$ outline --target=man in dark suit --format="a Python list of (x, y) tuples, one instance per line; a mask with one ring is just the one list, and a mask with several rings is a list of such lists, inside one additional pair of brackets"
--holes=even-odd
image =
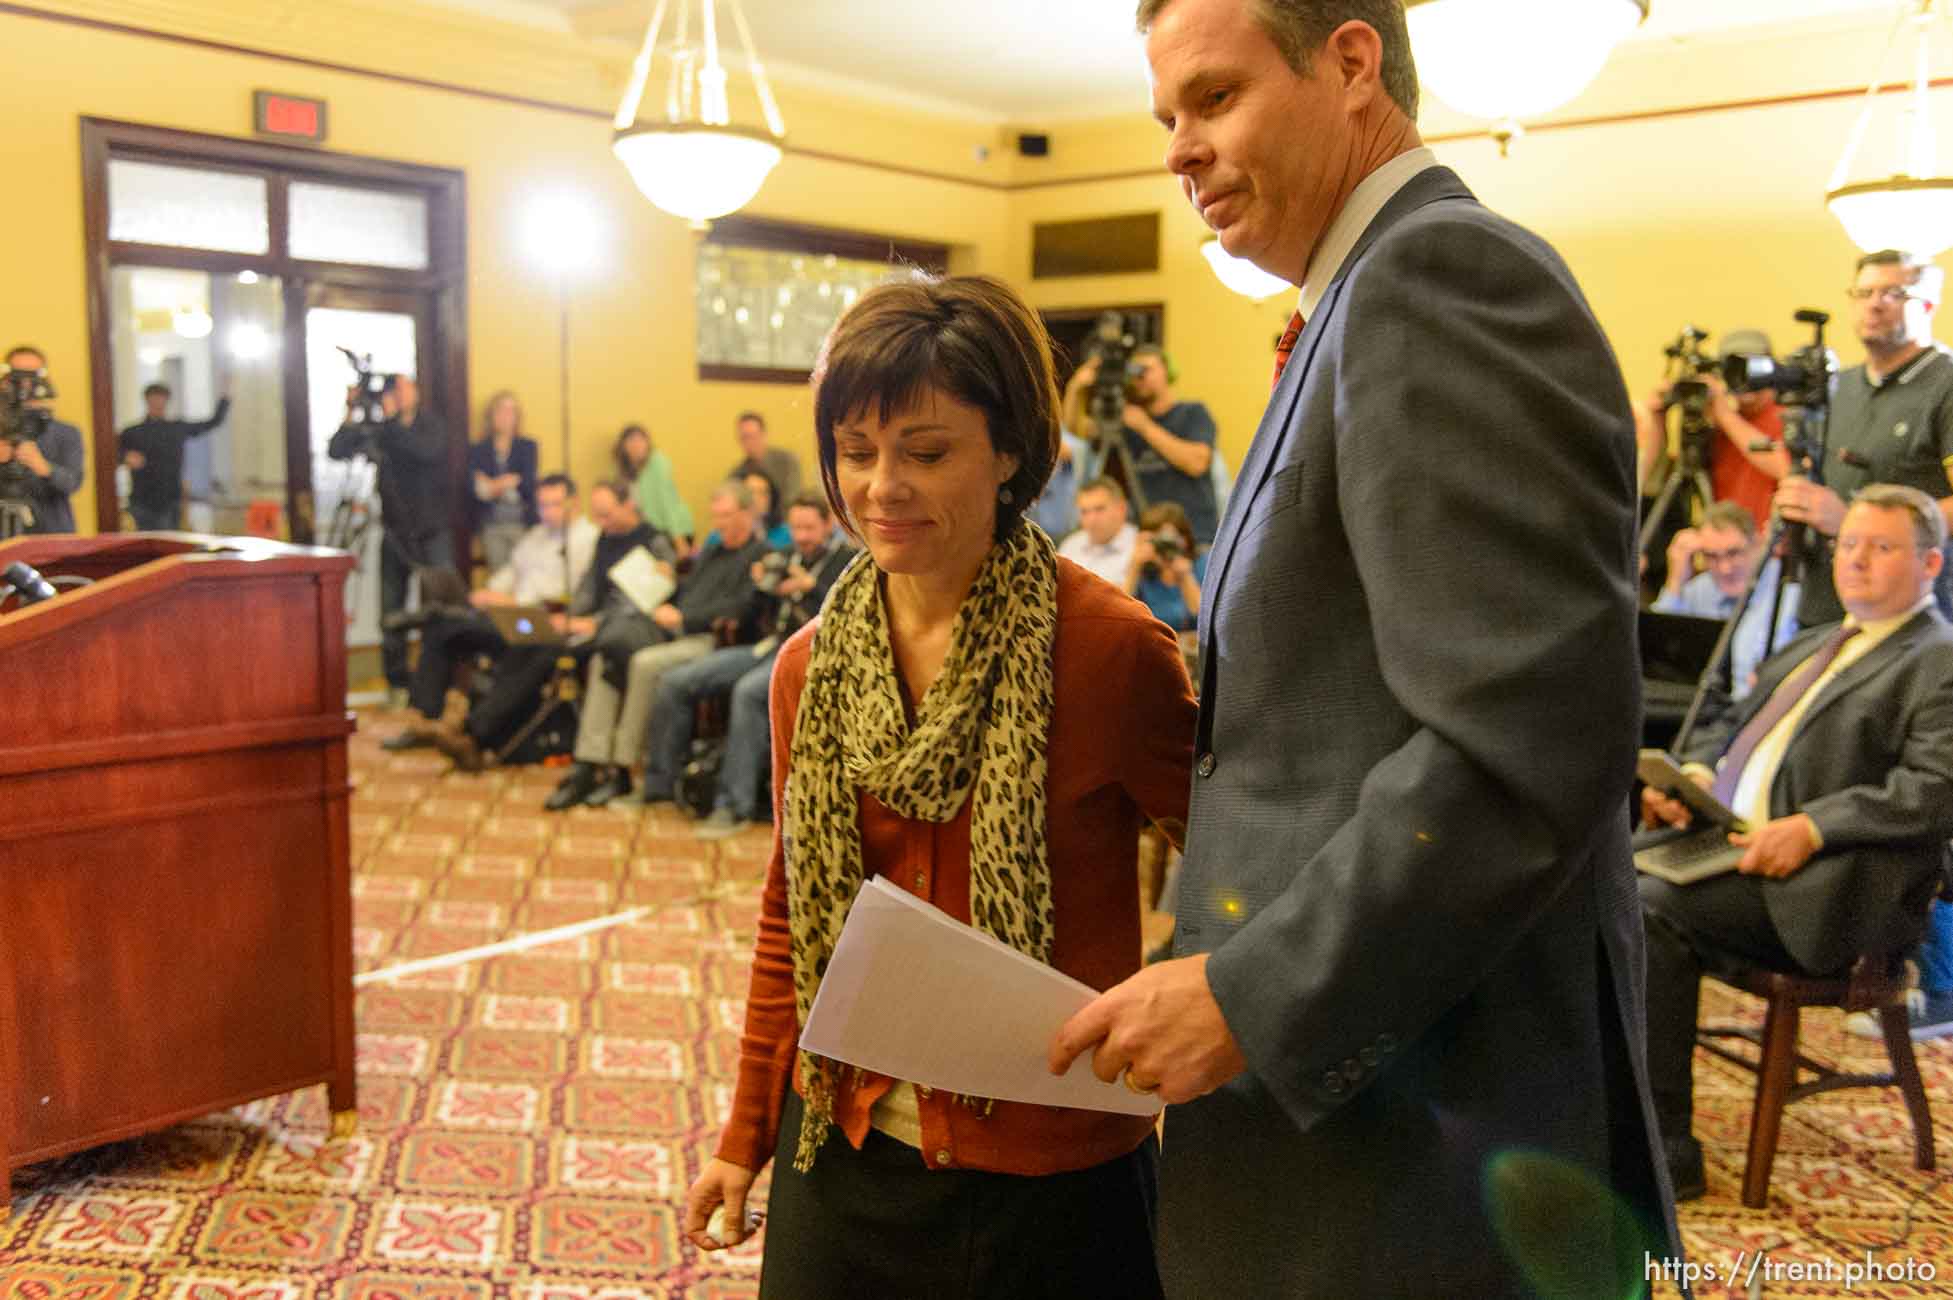
[(1621, 1295), (1644, 1287), (1646, 1258), (1679, 1255), (1645, 1088), (1641, 937), (1625, 806), (1640, 725), (1634, 594), (1634, 440), (1619, 369), (1571, 274), (1546, 244), (1489, 212), (1422, 146), (1415, 129), (1417, 83), (1399, 0), (1144, 0), (1155, 114), (1171, 133), (1166, 162), (1227, 250), (1304, 287), (1274, 390), (1209, 557), (1203, 597), (1200, 732), (1174, 953), (1095, 1000), (1058, 1033), (1053, 1068), (1092, 1048), (1096, 1071), (1168, 1100), (1159, 1210), (1162, 1271), (1170, 1297)]
[[(1704, 1191), (1701, 1147), (1691, 1135), (1692, 1065), (1699, 979), (1704, 969), (1744, 965), (1818, 976), (1841, 974), (1861, 955), (1901, 952), (1919, 940), (1953, 829), (1953, 634), (1933, 605), (1948, 528), (1935, 500), (1915, 488), (1873, 484), (1859, 490), (1838, 531), (1831, 576), (1848, 616), (1843, 623), (1812, 628), (1759, 668), (1757, 687), (1738, 705), (1720, 707), (1690, 743), (1686, 770), (1752, 826), (1738, 872), (1679, 888), (1649, 876), (1639, 881), (1648, 948), (1649, 1056), (1656, 1109), (1679, 1199)], [(1687, 810), (1652, 789), (1643, 795), (1649, 821), (1687, 825)]]

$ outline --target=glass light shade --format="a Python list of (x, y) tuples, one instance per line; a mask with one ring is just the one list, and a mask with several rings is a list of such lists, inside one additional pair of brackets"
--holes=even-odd
[(662, 210), (698, 224), (733, 212), (750, 202), (783, 154), (778, 144), (768, 136), (728, 126), (708, 126), (698, 123), (640, 124), (616, 133), (612, 148), (646, 198)]
[(1842, 223), (1853, 242), (1865, 253), (1896, 248), (1924, 257), (1935, 257), (1953, 246), (1953, 179), (1896, 177), (1889, 180), (1844, 186), (1827, 195), (1827, 207)]
[(1216, 275), (1225, 286), (1236, 293), (1256, 301), (1260, 301), (1295, 287), (1280, 277), (1265, 271), (1248, 260), (1234, 257), (1224, 249), (1217, 238), (1211, 236), (1202, 241), (1201, 252)]
[(1407, 14), (1413, 52), (1423, 86), (1458, 112), (1487, 119), (1512, 119), (1546, 113), (1576, 97), (1597, 76), (1616, 44), (1646, 16), (1647, 0), (1426, 0), (1412, 5)]
[(203, 339), (210, 336), (214, 328), (213, 318), (208, 312), (198, 308), (181, 308), (172, 314), (172, 330), (180, 337), (191, 340)]

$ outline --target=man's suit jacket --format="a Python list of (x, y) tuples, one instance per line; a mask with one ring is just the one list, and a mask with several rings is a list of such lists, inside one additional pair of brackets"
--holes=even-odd
[(1634, 437), (1619, 368), (1569, 272), (1545, 243), (1482, 208), (1453, 173), (1439, 167), (1416, 176), (1374, 219), (1307, 323), (1245, 460), (1209, 561), (1201, 614), (1204, 685), (1175, 955), (1210, 953), (1208, 980), (1250, 1065), (1247, 1075), (1166, 1116), (1161, 1198), (1162, 1267), (1172, 1296), (1519, 1296), (1560, 1278), (1554, 1294), (1619, 1295), (1675, 1238), (1645, 1085), (1642, 943), (1626, 811), (1640, 717), (1633, 581)]
[[(1938, 887), (1947, 841), (1953, 837), (1953, 629), (1929, 607), (1827, 683), (1799, 720), (1770, 787), (1771, 816), (1806, 813), (1818, 824), (1825, 847), (1802, 869), (1762, 891), (1770, 917), (1787, 950), (1808, 970), (1822, 974), (1846, 967), (1860, 955), (1904, 950), (1918, 941), (1925, 922), (1927, 902)], [(1738, 705), (1719, 707), (1690, 741), (1687, 760), (1713, 765), (1749, 719), (1838, 626), (1833, 624), (1808, 630), (1759, 667), (1757, 687)]]

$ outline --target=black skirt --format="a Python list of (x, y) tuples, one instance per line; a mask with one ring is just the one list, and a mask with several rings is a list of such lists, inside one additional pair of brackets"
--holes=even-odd
[(858, 1152), (835, 1126), (806, 1175), (792, 1168), (803, 1110), (799, 1097), (789, 1088), (774, 1160), (760, 1284), (760, 1300), (1161, 1300), (1155, 1253), (1158, 1144), (1151, 1134), (1136, 1151), (1091, 1168), (1046, 1176), (1022, 1176), (979, 1171), (929, 1169), (918, 1150), (872, 1129)]

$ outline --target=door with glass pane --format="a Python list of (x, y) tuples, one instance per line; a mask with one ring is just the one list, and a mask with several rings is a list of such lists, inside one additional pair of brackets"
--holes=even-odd
[(182, 458), (183, 526), (220, 533), (265, 532), (300, 542), (323, 542), (335, 508), (349, 496), (345, 465), (328, 461), (323, 450), (340, 417), (351, 371), (337, 345), (373, 354), (376, 370), (415, 374), (426, 404), (449, 426), (457, 475), (466, 431), (464, 182), (459, 172), (84, 118), (82, 132), (93, 318), (96, 502), (100, 528), (128, 527), (129, 475), (115, 435), (144, 416), (143, 388), (160, 381), (172, 388), (168, 417), (193, 422), (207, 420), (221, 397), (232, 398), (227, 421), (188, 439)]
[[(327, 455), (329, 442), (346, 417), (347, 391), (355, 373), (347, 352), (369, 363), (374, 373), (422, 377), (422, 360), (429, 355), (430, 312), (424, 297), (313, 285), (304, 319), (309, 478), (314, 488), (300, 501), (296, 517), (318, 543), (353, 548), (359, 560), (356, 581), (349, 587), (350, 642), (359, 645), (379, 642), (379, 536), (384, 525), (372, 463), (365, 458), (336, 462)], [(423, 394), (424, 407), (433, 411), (432, 395)]]

